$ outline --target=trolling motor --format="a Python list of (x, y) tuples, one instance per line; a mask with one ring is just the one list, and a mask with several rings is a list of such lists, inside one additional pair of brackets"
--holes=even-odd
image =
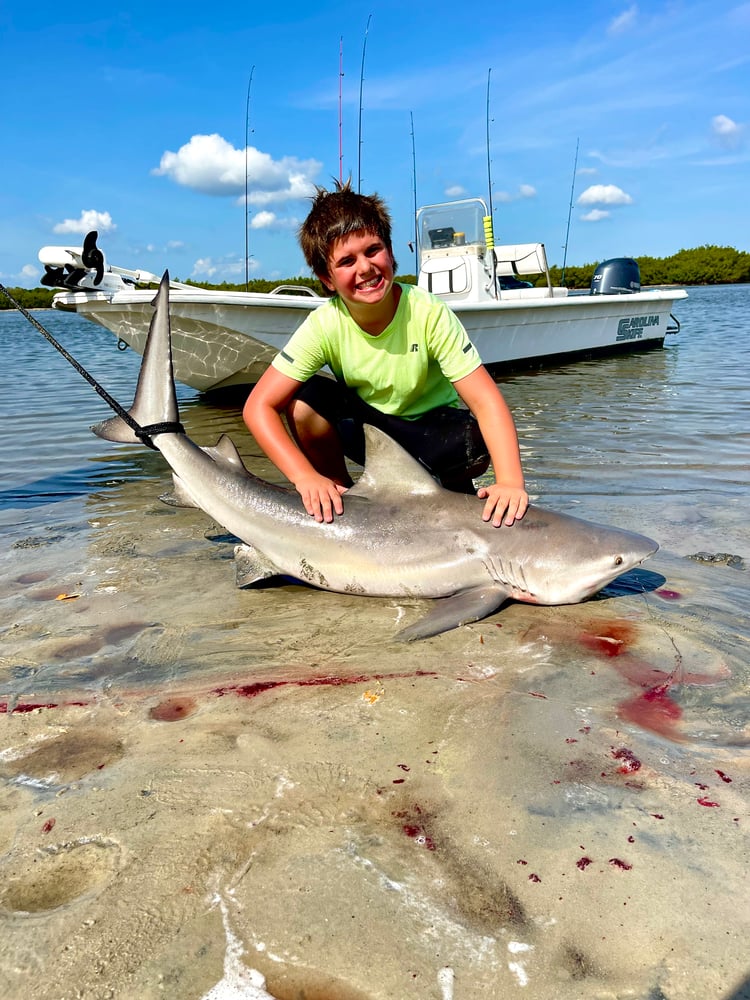
[(97, 246), (98, 231), (90, 231), (84, 238), (82, 248), (44, 248), (57, 251), (57, 260), (44, 259), (45, 272), (40, 281), (42, 285), (49, 287), (76, 288), (89, 273), (94, 272), (91, 281), (94, 287), (98, 287), (103, 280), (105, 269), (105, 261), (104, 254)]
[[(98, 231), (91, 231), (84, 238), (82, 247), (45, 246), (37, 254), (46, 271), (40, 280), (42, 285), (74, 291), (96, 291), (106, 294), (113, 294), (137, 284), (160, 284), (160, 277), (146, 270), (124, 268), (108, 264), (104, 254), (97, 246)], [(190, 288), (186, 283), (171, 281), (170, 288)]]

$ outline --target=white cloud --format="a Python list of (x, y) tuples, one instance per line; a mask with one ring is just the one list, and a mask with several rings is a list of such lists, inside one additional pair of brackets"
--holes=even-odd
[(599, 184), (588, 187), (578, 198), (578, 204), (583, 205), (605, 204), (610, 205), (623, 205), (632, 204), (633, 200), (631, 196), (615, 185), (605, 185)]
[(445, 189), (446, 198), (462, 198), (466, 196), (467, 192), (463, 186), (459, 185), (453, 185)]
[(252, 219), (249, 226), (253, 229), (265, 229), (272, 228), (277, 221), (277, 217), (275, 213), (265, 210), (257, 213)]
[(237, 149), (218, 134), (194, 135), (177, 152), (167, 151), (163, 153), (159, 167), (152, 170), (152, 174), (167, 177), (176, 183), (205, 194), (220, 196), (238, 196), (243, 202), (247, 175), (248, 203), (256, 205), (264, 205), (309, 197), (314, 193), (314, 180), (322, 166), (317, 160), (300, 160), (295, 157), (285, 157), (277, 160), (255, 148)]
[(493, 194), (493, 199), (500, 203), (509, 203), (517, 200), (537, 197), (537, 190), (531, 185), (525, 184), (521, 184), (515, 194), (507, 191), (500, 191)]
[[(190, 277), (194, 279), (202, 278), (215, 280), (220, 279), (227, 280), (236, 279), (239, 275), (244, 277), (245, 269), (245, 260), (234, 257), (218, 258), (204, 257), (195, 261)], [(253, 258), (248, 261), (248, 270), (252, 272), (257, 271), (260, 266)]]
[(200, 258), (194, 263), (191, 276), (195, 278), (200, 276), (211, 277), (217, 272), (217, 265), (214, 264), (212, 258)]
[(294, 217), (282, 218), (275, 213), (267, 210), (261, 210), (252, 217), (250, 224), (250, 228), (254, 230), (297, 230), (300, 224), (298, 219)]
[(626, 10), (611, 21), (607, 28), (607, 32), (612, 35), (625, 33), (635, 26), (639, 12), (637, 4), (633, 4)]
[(0, 280), (7, 282), (22, 280), (36, 280), (40, 273), (40, 269), (30, 264), (26, 264), (19, 271), (14, 273), (0, 272)]
[(735, 147), (741, 141), (744, 130), (744, 127), (725, 115), (720, 114), (713, 117), (711, 121), (711, 131), (720, 144), (727, 147)]
[(157, 253), (161, 254), (170, 250), (179, 250), (185, 248), (185, 242), (178, 240), (168, 240), (163, 246), (152, 243), (150, 243), (145, 246), (145, 250), (150, 253)]
[(101, 212), (91, 209), (82, 211), (78, 219), (67, 219), (54, 225), (53, 232), (58, 233), (70, 233), (85, 234), (93, 230), (97, 230), (101, 233), (110, 232), (117, 228), (113, 222), (109, 212)]
[(609, 211), (598, 209), (592, 209), (591, 211), (581, 216), (581, 220), (585, 222), (597, 222), (610, 217), (611, 213)]

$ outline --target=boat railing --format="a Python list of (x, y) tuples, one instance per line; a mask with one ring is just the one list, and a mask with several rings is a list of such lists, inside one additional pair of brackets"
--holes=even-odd
[(269, 294), (273, 295), (280, 294), (300, 294), (318, 298), (322, 297), (314, 289), (306, 285), (301, 285), (283, 284), (274, 288)]

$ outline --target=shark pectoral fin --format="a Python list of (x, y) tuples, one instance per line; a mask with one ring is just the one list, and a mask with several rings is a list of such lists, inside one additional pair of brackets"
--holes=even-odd
[(235, 581), (238, 588), (247, 587), (260, 580), (282, 575), (282, 571), (255, 548), (246, 544), (239, 544), (234, 547), (235, 569)]
[(177, 475), (173, 473), (173, 491), (170, 493), (165, 493), (159, 496), (159, 500), (169, 506), (187, 508), (195, 508), (199, 509), (199, 505), (195, 502), (184, 486), (181, 480)]
[(450, 597), (435, 600), (429, 613), (421, 619), (399, 632), (395, 637), (396, 641), (406, 642), (430, 637), (449, 630), (484, 618), (500, 607), (511, 594), (507, 588), (499, 586), (482, 586), (463, 591)]

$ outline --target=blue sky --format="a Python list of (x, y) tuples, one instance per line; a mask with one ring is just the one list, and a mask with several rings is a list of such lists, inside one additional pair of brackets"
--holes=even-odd
[[(245, 280), (245, 167), (247, 162), (250, 275), (275, 279), (308, 273), (296, 242), (295, 230), (306, 214), (313, 185), (351, 174), (364, 192), (378, 191), (392, 208), (396, 254), (402, 273), (415, 269), (408, 244), (413, 232), (414, 176), (419, 205), (487, 194), (491, 176), (496, 242), (543, 241), (551, 262), (561, 264), (573, 190), (567, 264), (581, 264), (619, 255), (668, 256), (682, 248), (716, 243), (750, 251), (750, 3), (606, 0), (596, 2), (469, 5), (440, 0), (428, 4), (323, 2), (248, 3), (142, 2), (115, 5), (5, 2), (0, 7), (0, 85), (3, 101), (0, 207), (0, 282), (34, 288), (42, 271), (36, 254), (43, 244), (80, 245), (84, 233), (94, 227), (110, 263), (201, 281)], [(488, 73), (490, 168), (487, 149)]]

